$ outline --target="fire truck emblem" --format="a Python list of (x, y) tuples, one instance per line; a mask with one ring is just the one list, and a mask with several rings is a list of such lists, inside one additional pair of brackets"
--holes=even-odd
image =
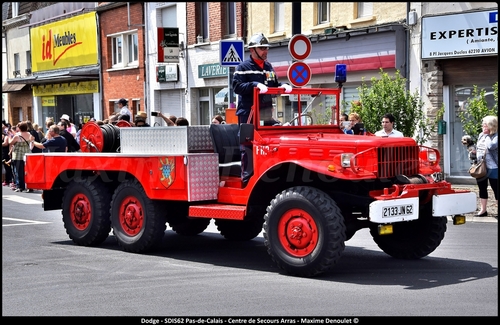
[(166, 157), (164, 158), (159, 158), (159, 169), (161, 173), (160, 182), (167, 188), (174, 182), (175, 178), (175, 159)]

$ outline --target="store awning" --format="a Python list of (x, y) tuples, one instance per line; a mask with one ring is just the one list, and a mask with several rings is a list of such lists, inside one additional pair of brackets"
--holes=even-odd
[(4, 83), (2, 87), (2, 92), (6, 93), (9, 92), (15, 92), (23, 89), (26, 85), (27, 84), (12, 84)]

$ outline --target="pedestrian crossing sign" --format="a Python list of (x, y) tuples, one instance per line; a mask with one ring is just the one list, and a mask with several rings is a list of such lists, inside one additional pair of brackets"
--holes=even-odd
[(220, 66), (236, 66), (244, 60), (244, 42), (241, 40), (221, 40), (219, 48), (220, 50)]

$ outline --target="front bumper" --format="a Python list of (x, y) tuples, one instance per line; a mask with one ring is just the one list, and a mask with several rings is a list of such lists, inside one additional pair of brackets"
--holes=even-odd
[[(415, 220), (419, 218), (419, 207), (424, 204), (432, 201), (432, 216), (436, 217), (453, 216), (472, 212), (476, 210), (477, 202), (476, 193), (463, 190), (455, 190), (451, 188), (451, 184), (444, 182), (438, 183), (417, 184), (399, 185), (394, 185), (381, 191), (373, 191), (370, 196), (376, 200), (369, 205), (369, 221), (376, 223), (390, 223)], [(420, 195), (422, 191), (427, 191), (428, 195), (425, 200)]]

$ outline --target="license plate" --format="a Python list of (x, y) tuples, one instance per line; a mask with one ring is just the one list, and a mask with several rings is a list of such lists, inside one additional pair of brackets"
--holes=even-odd
[(389, 200), (376, 200), (370, 203), (369, 216), (370, 221), (374, 223), (387, 223), (417, 220), (419, 215), (419, 198), (417, 197), (405, 198)]
[(403, 216), (412, 215), (414, 210), (414, 208), (413, 204), (407, 204), (403, 205), (399, 205), (393, 206), (383, 207), (382, 213), (382, 217), (385, 218), (393, 217), (398, 216)]

